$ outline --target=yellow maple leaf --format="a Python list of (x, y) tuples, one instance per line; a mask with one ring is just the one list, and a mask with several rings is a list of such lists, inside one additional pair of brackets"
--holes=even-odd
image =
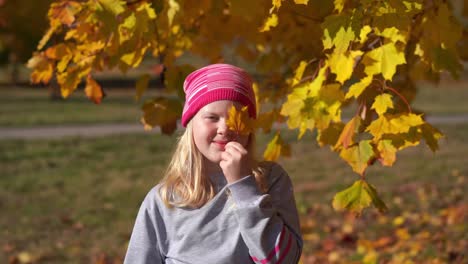
[(405, 57), (403, 52), (397, 50), (394, 43), (388, 43), (371, 51), (364, 55), (363, 63), (366, 65), (365, 69), (365, 73), (370, 76), (378, 74), (382, 74), (386, 80), (392, 80), (393, 75), (395, 74), (397, 65), (406, 63)]
[(317, 130), (317, 141), (322, 148), (325, 145), (329, 145), (333, 146), (337, 144), (336, 143), (343, 130), (344, 126), (344, 124), (340, 122), (338, 123), (331, 123), (326, 129), (322, 130)]
[(391, 94), (385, 93), (375, 97), (374, 103), (372, 104), (371, 109), (375, 109), (378, 115), (380, 115), (384, 114), (387, 110), (389, 108), (393, 108), (393, 103)]
[(115, 0), (98, 0), (98, 1), (103, 7), (114, 15), (118, 15), (125, 11), (125, 1)]
[(340, 155), (352, 168), (357, 174), (363, 175), (366, 169), (369, 165), (369, 161), (375, 156), (373, 148), (370, 140), (362, 140), (358, 144), (341, 150)]
[(266, 19), (263, 25), (259, 30), (260, 32), (264, 32), (268, 31), (272, 28), (277, 26), (278, 24), (278, 17), (277, 15), (273, 13)]
[(385, 204), (380, 198), (374, 186), (368, 183), (364, 180), (359, 180), (354, 182), (352, 186), (336, 194), (332, 203), (334, 210), (341, 211), (346, 209), (357, 214), (361, 214), (362, 210), (370, 206), (371, 202), (379, 211), (384, 212), (388, 210)]
[(86, 81), (85, 93), (88, 98), (96, 104), (100, 104), (105, 94), (101, 86), (100, 86), (94, 79), (93, 80), (89, 74)]
[(177, 1), (173, 0), (169, 0), (169, 9), (167, 13), (168, 18), (169, 22), (169, 25), (172, 25), (173, 21), (174, 18), (177, 12), (179, 12), (180, 8), (179, 2), (178, 4)]
[(394, 43), (396, 43), (399, 41), (403, 43), (406, 43), (407, 41), (407, 34), (409, 33), (401, 31), (395, 27), (389, 27), (391, 28), (386, 28), (381, 32), (380, 33), (378, 29), (376, 29), (376, 35), (379, 35), (384, 37), (388, 39)]
[(75, 20), (75, 14), (79, 12), (82, 8), (82, 4), (74, 1), (62, 1), (58, 2), (52, 3), (50, 8), (48, 12), (48, 16), (51, 21), (51, 28), (57, 25), (61, 23), (70, 27)]
[(383, 166), (392, 166), (396, 159), (396, 153), (397, 149), (392, 145), (392, 141), (390, 140), (380, 140), (377, 146), (378, 152), (379, 150), (380, 157), (379, 159)]
[(389, 131), (390, 124), (386, 116), (382, 115), (380, 117), (375, 120), (370, 123), (370, 124), (366, 129), (366, 131), (371, 133), (374, 137), (374, 141), (380, 139), (383, 135)]
[(298, 67), (296, 68), (293, 80), (291, 86), (294, 86), (300, 82), (302, 78), (304, 72), (307, 65), (307, 62), (305, 61), (301, 61)]
[(294, 0), (295, 4), (300, 4), (307, 5), (309, 1), (310, 0)]
[(150, 101), (147, 101), (142, 107), (143, 115), (140, 121), (141, 121), (144, 126), (144, 130), (149, 130), (157, 126), (161, 127), (161, 132), (165, 134), (172, 134), (177, 128), (177, 120), (180, 116), (182, 111), (182, 106), (178, 100), (169, 98), (162, 97), (158, 97)]
[(388, 132), (393, 133), (407, 133), (411, 127), (416, 127), (421, 125), (425, 123), (424, 122), (421, 116), (423, 115), (412, 114), (414, 113), (410, 113), (408, 114), (402, 114), (394, 117), (389, 120), (389, 123)]
[(37, 54), (35, 54), (32, 58), (28, 60), (27, 67), (34, 70), (31, 74), (31, 82), (34, 83), (40, 83), (47, 84), (50, 80), (52, 78), (53, 72), (53, 62), (49, 60), (41, 53)]
[(291, 154), (290, 147), (287, 143), (283, 141), (279, 132), (277, 132), (274, 138), (269, 142), (265, 151), (264, 152), (263, 156), (265, 160), (274, 161), (278, 159), (281, 156), (289, 157)]
[(74, 92), (78, 85), (81, 81), (84, 76), (85, 76), (90, 72), (91, 68), (89, 67), (85, 69), (81, 69), (76, 67), (69, 67), (66, 71), (57, 75), (57, 81), (59, 84), (61, 88), (61, 94), (63, 98), (67, 98), (70, 94)]
[(230, 130), (234, 131), (239, 135), (248, 135), (253, 132), (255, 128), (255, 124), (254, 121), (249, 115), (247, 106), (243, 106), (239, 112), (236, 107), (234, 105), (229, 109), (228, 118), (226, 124), (229, 128)]
[(282, 0), (272, 0), (272, 6), (270, 10), (269, 11), (271, 14), (274, 10), (278, 11), (281, 6), (282, 2)]
[(348, 99), (353, 97), (356, 98), (360, 96), (365, 89), (366, 88), (371, 84), (373, 77), (371, 76), (367, 76), (363, 78), (358, 82), (351, 85), (348, 91), (345, 96), (345, 99)]
[(367, 36), (372, 30), (372, 28), (368, 25), (366, 25), (361, 28), (359, 37), (359, 41), (362, 45), (366, 40), (367, 42), (368, 37)]
[(355, 40), (355, 35), (353, 30), (350, 26), (345, 29), (342, 25), (336, 34), (335, 38), (333, 39), (333, 43), (335, 47), (335, 51), (339, 54), (343, 54), (348, 48), (351, 41)]
[(339, 13), (341, 13), (344, 7), (345, 1), (347, 0), (334, 0), (334, 6), (335, 6), (334, 10), (335, 10)]
[(287, 100), (282, 106), (280, 114), (289, 118), (287, 122), (289, 128), (297, 128), (299, 125), (302, 119), (301, 111), (304, 106), (304, 102), (307, 97), (308, 93), (308, 85), (305, 83), (293, 89), (295, 90), (287, 96)]
[(338, 53), (336, 48), (333, 53), (329, 57), (328, 61), (330, 66), (330, 70), (337, 75), (336, 80), (342, 84), (351, 77), (357, 60), (363, 53), (362, 51), (351, 51), (343, 53)]
[(440, 131), (429, 124), (427, 123), (426, 123), (421, 126), (421, 131), (422, 135), (424, 138), (426, 143), (433, 152), (434, 152), (439, 149), (438, 144), (438, 140), (442, 138), (444, 136)]
[(334, 147), (336, 149), (342, 146), (346, 148), (354, 143), (354, 139), (353, 139), (359, 127), (361, 120), (359, 116), (355, 116), (345, 125)]

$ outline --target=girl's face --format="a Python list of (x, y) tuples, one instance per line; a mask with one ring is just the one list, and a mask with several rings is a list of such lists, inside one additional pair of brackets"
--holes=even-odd
[(192, 120), (193, 137), (196, 146), (205, 158), (205, 162), (210, 162), (206, 165), (209, 167), (214, 165), (218, 166), (221, 159), (221, 154), (224, 150), (226, 144), (231, 141), (236, 141), (243, 145), (247, 149), (248, 140), (249, 136), (245, 135), (241, 136), (230, 130), (226, 124), (228, 117), (228, 112), (232, 105), (234, 105), (240, 109), (241, 104), (226, 100), (221, 101), (216, 101), (206, 105), (198, 111)]

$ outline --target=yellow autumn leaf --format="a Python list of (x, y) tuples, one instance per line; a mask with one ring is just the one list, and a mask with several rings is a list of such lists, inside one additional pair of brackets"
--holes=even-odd
[(339, 54), (341, 54), (345, 53), (348, 49), (350, 42), (355, 40), (356, 37), (352, 28), (347, 26), (346, 30), (344, 27), (340, 27), (340, 28), (336, 34), (335, 38), (333, 39), (333, 43), (335, 47), (335, 52)]
[(406, 32), (401, 31), (395, 27), (389, 27), (391, 28), (386, 28), (381, 32), (380, 33), (377, 29), (376, 35), (379, 35), (384, 37), (390, 40), (391, 42), (396, 43), (399, 41), (403, 43), (405, 43), (407, 42), (406, 38), (408, 37)]
[(70, 54), (71, 53), (67, 45), (63, 43), (60, 43), (60, 44), (50, 47), (45, 50), (45, 54), (47, 58), (51, 59), (58, 60)]
[(390, 130), (387, 132), (396, 133), (407, 133), (411, 127), (416, 127), (421, 125), (425, 123), (424, 122), (421, 116), (422, 115), (412, 114), (414, 113), (410, 113), (408, 114), (404, 114), (398, 115), (394, 117), (389, 120), (389, 124), (390, 124), (388, 128)]
[(348, 162), (348, 163), (357, 174), (363, 175), (366, 169), (369, 165), (370, 160), (375, 156), (373, 148), (371, 144), (370, 140), (361, 140), (359, 144), (348, 147), (341, 150), (340, 155), (344, 160)]
[(278, 17), (277, 15), (273, 13), (266, 19), (263, 25), (259, 30), (260, 32), (264, 32), (268, 31), (272, 28), (277, 26), (278, 24)]
[(422, 136), (423, 136), (426, 143), (433, 152), (435, 152), (439, 148), (438, 144), (438, 140), (442, 138), (444, 136), (440, 131), (429, 124), (428, 123), (424, 123), (421, 127)]
[(49, 82), (53, 75), (53, 62), (49, 60), (41, 53), (42, 54), (36, 54), (31, 58), (28, 60), (27, 67), (33, 70), (31, 74), (31, 82), (34, 83), (41, 83), (46, 84)]
[(281, 6), (283, 0), (272, 0), (272, 6), (270, 10), (268, 11), (271, 13), (276, 10), (277, 12)]
[(396, 155), (397, 149), (392, 145), (392, 141), (390, 140), (382, 140), (378, 142), (377, 149), (378, 149), (380, 158), (379, 159), (383, 166), (392, 166), (396, 159)]
[(373, 77), (371, 76), (367, 76), (363, 78), (358, 82), (351, 85), (348, 91), (345, 96), (345, 99), (348, 99), (354, 97), (354, 98), (358, 98), (367, 87), (371, 84)]
[(339, 13), (341, 13), (343, 9), (344, 5), (344, 4), (346, 0), (334, 0), (334, 4), (335, 8), (334, 10), (335, 10)]
[(382, 74), (386, 80), (392, 80), (393, 75), (395, 74), (397, 65), (403, 64), (407, 63), (406, 62), (403, 51), (397, 51), (395, 44), (391, 43), (388, 43), (377, 48), (371, 51), (364, 55), (363, 63), (366, 65), (365, 69), (365, 73), (370, 76), (378, 74)]
[(374, 186), (370, 184), (363, 180), (359, 180), (354, 182), (352, 186), (336, 194), (333, 200), (332, 204), (334, 209), (338, 211), (347, 210), (357, 214), (361, 214), (362, 210), (368, 207), (372, 204), (376, 207), (379, 211), (384, 212), (388, 210), (384, 202), (380, 198)]
[(379, 140), (383, 135), (389, 131), (390, 123), (386, 116), (382, 115), (375, 120), (371, 122), (369, 126), (367, 126), (366, 131), (371, 133), (374, 137), (374, 140)]
[(293, 90), (287, 97), (287, 101), (283, 104), (281, 109), (280, 114), (288, 118), (287, 124), (289, 128), (297, 128), (299, 125), (302, 119), (301, 111), (304, 106), (304, 102), (307, 97), (308, 93), (308, 84), (304, 83)]
[(125, 54), (120, 58), (126, 65), (130, 66), (135, 67), (138, 65), (139, 65), (143, 58), (147, 49), (148, 49), (148, 46), (144, 46), (142, 47), (136, 47), (136, 49), (131, 52)]
[(361, 120), (360, 116), (355, 116), (345, 125), (334, 147), (336, 149), (340, 148), (342, 145), (345, 149), (347, 148), (354, 143), (354, 137), (357, 133)]
[(48, 12), (48, 16), (51, 20), (51, 28), (53, 28), (60, 23), (70, 27), (75, 20), (75, 14), (79, 12), (82, 8), (81, 4), (75, 1), (63, 1), (59, 2), (52, 3), (50, 8)]
[(311, 97), (317, 97), (323, 84), (327, 77), (327, 74), (326, 74), (329, 68), (329, 66), (327, 62), (326, 62), (319, 71), (316, 77), (313, 81), (309, 82), (307, 86), (308, 90), (308, 96)]
[(98, 1), (106, 10), (110, 12), (114, 15), (116, 16), (120, 14), (125, 11), (125, 1), (115, 0), (98, 0)]
[[(306, 115), (304, 115), (303, 110), (308, 111), (310, 116), (317, 116), (316, 112), (319, 110), (309, 105), (306, 108), (306, 102), (311, 102), (318, 97), (326, 77), (326, 72), (328, 68), (327, 63), (319, 70), (318, 74), (314, 80), (306, 83), (301, 84), (294, 88), (294, 90), (288, 95), (287, 100), (282, 106), (280, 114), (286, 117), (288, 117), (287, 124), (289, 128), (300, 128), (300, 135), (303, 135), (307, 128), (311, 129), (315, 126), (315, 122)], [(324, 107), (329, 107), (326, 103)]]
[(298, 67), (296, 68), (293, 81), (292, 82), (291, 86), (294, 86), (300, 82), (303, 76), (303, 74), (307, 65), (307, 62), (305, 61), (301, 61)]
[(377, 96), (376, 97), (373, 104), (372, 103), (371, 109), (375, 109), (378, 115), (380, 115), (384, 114), (387, 110), (389, 108), (393, 108), (393, 103), (391, 94), (385, 93)]
[(329, 57), (328, 61), (330, 66), (330, 70), (337, 75), (336, 80), (342, 84), (351, 77), (357, 60), (364, 53), (361, 51), (351, 51), (343, 53), (337, 53), (337, 48)]
[(307, 5), (309, 1), (310, 0), (295, 0), (293, 1), (297, 4), (300, 4)]
[(180, 8), (180, 6), (178, 2), (174, 0), (169, 0), (169, 9), (167, 13), (169, 24), (171, 26), (173, 22), (173, 20), (177, 12), (179, 12)]
[(333, 41), (330, 36), (329, 30), (327, 29), (325, 29), (323, 33), (322, 40), (323, 48), (324, 50), (331, 49), (333, 46)]
[(59, 84), (61, 88), (61, 94), (63, 98), (67, 98), (69, 95), (75, 91), (78, 85), (81, 81), (83, 77), (84, 77), (89, 73), (90, 69), (90, 68), (86, 69), (72, 68), (69, 67), (66, 71), (57, 75), (57, 81)]
[(51, 26), (43, 36), (39, 42), (37, 48), (37, 50), (41, 50), (47, 43), (51, 37), (59, 27), (59, 24), (56, 25), (52, 26)]
[(366, 25), (362, 27), (360, 31), (359, 38), (359, 42), (362, 44), (367, 41), (368, 37), (367, 36), (372, 30), (372, 28), (368, 25)]
[(105, 95), (104, 91), (103, 91), (101, 86), (93, 79), (92, 79), (90, 75), (89, 74), (86, 80), (85, 93), (88, 98), (96, 104), (100, 104), (102, 100)]
[(150, 130), (158, 125), (161, 129), (161, 132), (165, 134), (172, 134), (177, 128), (177, 120), (180, 116), (182, 111), (182, 106), (178, 100), (176, 99), (162, 97), (158, 97), (150, 101), (147, 101), (142, 107), (143, 115), (141, 121), (144, 126), (145, 130)]
[(277, 132), (274, 138), (269, 142), (263, 155), (264, 159), (270, 161), (274, 161), (278, 159), (281, 156), (289, 157), (291, 154), (290, 148), (289, 144), (288, 144), (283, 141), (279, 132)]
[(331, 123), (326, 129), (320, 130), (317, 131), (317, 141), (322, 148), (324, 145), (328, 145), (332, 146), (336, 145), (337, 142), (343, 130), (344, 126), (344, 124), (340, 122), (336, 123)]
[(254, 131), (255, 129), (255, 125), (254, 121), (249, 115), (247, 106), (243, 106), (241, 110), (242, 111), (238, 111), (236, 107), (234, 105), (229, 109), (228, 118), (226, 124), (229, 128), (230, 130), (234, 131), (239, 135), (248, 135)]

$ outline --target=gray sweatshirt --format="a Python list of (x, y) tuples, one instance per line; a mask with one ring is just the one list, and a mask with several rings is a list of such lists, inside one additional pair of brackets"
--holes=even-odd
[(210, 175), (217, 191), (216, 196), (201, 208), (194, 209), (180, 208), (167, 208), (162, 201), (158, 193), (159, 185), (150, 190), (143, 202), (138, 213), (125, 258), (124, 264), (156, 263), (179, 264), (183, 263), (198, 264), (216, 264), (231, 263), (235, 264), (252, 263), (298, 263), (301, 254), (302, 244), (298, 215), (295, 203), (291, 181), (286, 172), (277, 163), (270, 163), (270, 171), (267, 175), (268, 189), (267, 194), (262, 194), (256, 185), (254, 176), (248, 176), (228, 185), (222, 174)]

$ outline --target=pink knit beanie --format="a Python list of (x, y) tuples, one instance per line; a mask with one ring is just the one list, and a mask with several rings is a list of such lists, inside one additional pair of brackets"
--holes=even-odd
[(256, 119), (256, 104), (255, 95), (252, 86), (252, 79), (243, 69), (227, 64), (213, 64), (197, 70), (188, 75), (185, 80), (183, 86), (186, 97), (185, 104), (183, 110), (181, 123), (185, 127), (194, 115), (203, 107), (211, 102), (223, 100), (239, 101), (242, 105), (247, 105), (250, 117)]

